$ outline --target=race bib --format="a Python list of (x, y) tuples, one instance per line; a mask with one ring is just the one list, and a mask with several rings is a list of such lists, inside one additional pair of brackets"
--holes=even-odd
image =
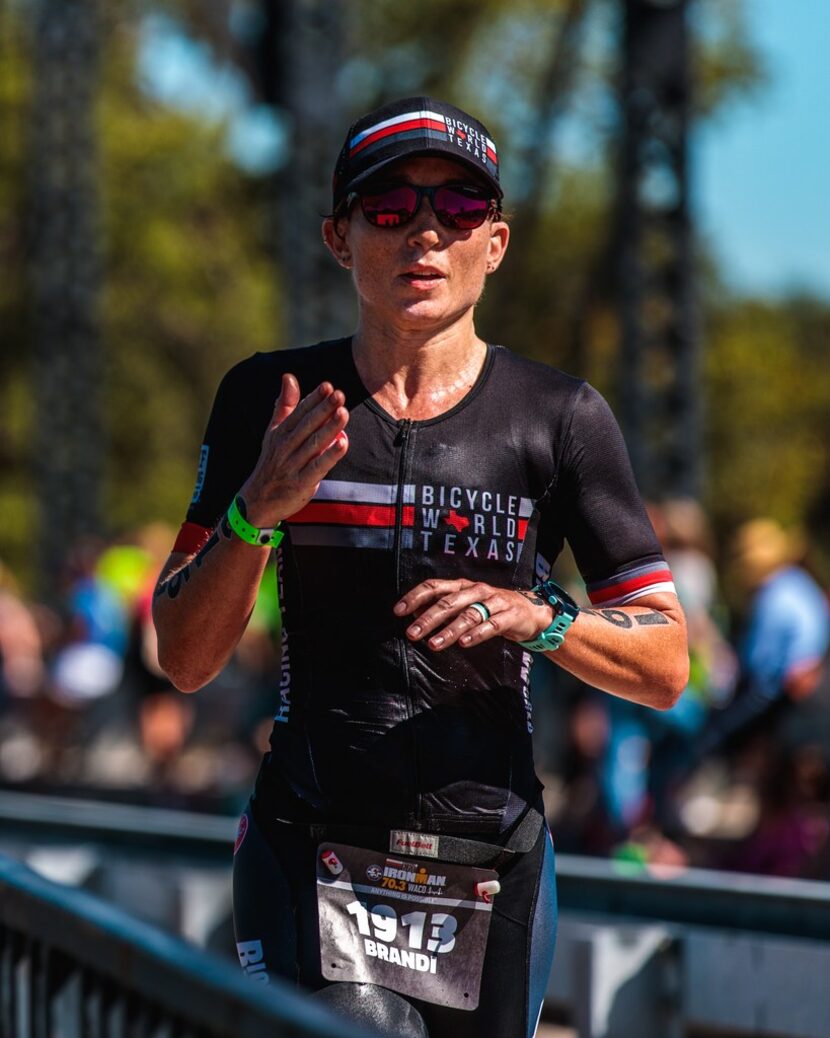
[(370, 983), (435, 1004), (466, 1010), (476, 1010), (492, 911), (489, 891), (498, 886), (496, 871), (408, 858), (399, 860), (384, 853), (324, 842), (317, 853), (317, 885), (322, 973), (327, 980)]

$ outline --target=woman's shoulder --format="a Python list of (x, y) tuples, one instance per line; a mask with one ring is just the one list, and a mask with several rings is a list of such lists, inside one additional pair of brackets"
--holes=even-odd
[(348, 348), (348, 339), (325, 340), (308, 346), (283, 348), (270, 351), (257, 352), (236, 363), (226, 374), (225, 379), (240, 385), (262, 386), (263, 382), (269, 384), (285, 372), (296, 374), (300, 378), (302, 373), (315, 371), (324, 368), (328, 370), (340, 363), (347, 366), (350, 362), (350, 356)]
[(540, 361), (526, 357), (503, 345), (491, 345), (497, 377), (515, 381), (517, 391), (531, 391), (535, 394), (548, 392), (575, 398), (586, 388), (590, 388), (585, 380)]
[(562, 433), (572, 437), (578, 442), (597, 433), (614, 438), (619, 435), (617, 421), (606, 399), (593, 385), (586, 380), (539, 361), (522, 356), (502, 346), (493, 347), (494, 361), (492, 385), (501, 387), (502, 396), (505, 392), (528, 414), (536, 416), (544, 414), (560, 423)]

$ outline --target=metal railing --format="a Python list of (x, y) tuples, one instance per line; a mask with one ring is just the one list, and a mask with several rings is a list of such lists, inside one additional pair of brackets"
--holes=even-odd
[(84, 892), (56, 885), (19, 863), (0, 857), (0, 1036), (8, 1038), (241, 1038), (367, 1038), (367, 1033), (334, 1017), (324, 1007), (273, 980), (268, 987), (245, 978), (238, 969), (132, 917)]
[(830, 883), (696, 869), (679, 869), (655, 874), (631, 866), (600, 859), (562, 855), (557, 860), (557, 888), (560, 907), (583, 918), (600, 916), (644, 920), (725, 930), (828, 941), (830, 937)]
[[(595, 858), (560, 855), (556, 858), (559, 909), (576, 914), (629, 918), (830, 941), (830, 884), (697, 869), (683, 869), (657, 876), (633, 866)], [(84, 841), (103, 847), (124, 847), (159, 858), (192, 856), (193, 860), (230, 864), (236, 819), (229, 817), (55, 797), (0, 791), (0, 830), (6, 835), (52, 842)]]
[[(572, 1024), (581, 1038), (659, 1038), (726, 1033), (741, 1038), (826, 1038), (830, 1031), (830, 988), (814, 980), (830, 972), (830, 884), (697, 870), (654, 875), (625, 864), (562, 855), (557, 861), (560, 921), (555, 964), (547, 995), (547, 1007)], [(234, 967), (200, 956), (194, 949), (78, 892), (61, 890), (61, 912), (48, 900), (31, 910), (0, 872), (0, 1005), (6, 1007), (15, 984), (17, 1005), (43, 1006), (45, 990), (91, 1020), (114, 1019), (113, 1030), (94, 1029), (10, 1029), (9, 1009), (0, 1019), (0, 1038), (54, 1038), (231, 1034), (244, 1037), (264, 1035), (232, 1008), (224, 1018), (216, 1007), (240, 997), (253, 1013), (252, 1000), (274, 992), (254, 991)], [(43, 850), (60, 859), (66, 847), (83, 846), (116, 874), (153, 867), (185, 885), (194, 868), (223, 877), (229, 872), (235, 819), (0, 792), (0, 845)], [(158, 995), (185, 985), (184, 1005), (207, 1008), (192, 1024), (151, 1029), (162, 1009), (175, 1021), (183, 1000), (170, 1005)], [(280, 1029), (268, 1018), (269, 1035), (339, 1035), (338, 1030), (290, 1030), (294, 1019), (278, 1015)], [(92, 928), (81, 907), (93, 901), (96, 918), (119, 918), (121, 941), (108, 929)], [(154, 962), (150, 981), (135, 983), (135, 962), (143, 979), (147, 974), (146, 955), (162, 942), (170, 953)], [(306, 1012), (320, 1008), (300, 1001), (296, 1010), (297, 1027), (314, 1027)], [(296, 992), (279, 990), (279, 1007), (295, 1006)], [(38, 1021), (35, 1008), (15, 1009), (24, 1021)], [(25, 871), (28, 883), (47, 890), (53, 886)], [(126, 1031), (126, 1019), (142, 1020), (141, 1012), (151, 1023)], [(66, 931), (73, 935), (68, 947), (54, 937)], [(274, 999), (255, 1007), (273, 1013)], [(73, 964), (72, 983), (67, 987), (67, 960)]]
[(237, 819), (223, 815), (213, 815), (170, 809), (116, 803), (91, 799), (0, 790), (0, 830), (7, 837), (15, 836), (41, 844), (64, 844), (68, 842), (87, 842), (109, 847), (127, 847), (131, 852), (146, 852), (155, 856), (229, 861)]

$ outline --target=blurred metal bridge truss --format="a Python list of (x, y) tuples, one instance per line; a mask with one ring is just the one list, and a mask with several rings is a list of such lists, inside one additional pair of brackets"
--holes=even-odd
[(268, 46), (260, 49), (260, 77), (264, 93), (289, 120), (290, 157), (275, 179), (275, 241), (281, 265), (289, 346), (303, 346), (337, 334), (354, 310), (350, 280), (321, 243), (321, 218), (331, 207), (331, 169), (348, 122), (336, 76), (343, 63), (348, 5), (341, 0), (261, 0), (265, 21), (263, 39)]
[(101, 477), (104, 453), (99, 398), (103, 361), (98, 322), (100, 259), (97, 152), (95, 117), (99, 62), (99, 12), (96, 0), (39, 0), (34, 6), (34, 91), (32, 103), (30, 149), (29, 279), (34, 339), (32, 376), (36, 406), (33, 443), (34, 463), (40, 509), (40, 537), (32, 539), (37, 551), (42, 596), (53, 601), (67, 547), (81, 536), (99, 532)]
[(647, 497), (698, 496), (701, 481), (700, 390), (698, 383), (698, 338), (694, 286), (694, 262), (689, 193), (688, 133), (692, 92), (688, 17), (691, 0), (624, 0), (624, 31), (620, 102), (623, 119), (615, 249), (615, 276), (621, 332), (619, 414), (641, 489)]
[[(100, 284), (100, 237), (94, 101), (98, 83), (99, 0), (38, 0), (34, 6), (36, 89), (33, 101), (31, 151), (31, 291), (35, 330), (34, 377), (37, 416), (34, 452), (41, 507), (40, 570), (44, 594), (54, 587), (67, 542), (101, 527), (101, 476), (104, 453), (99, 395), (103, 363), (97, 315)], [(691, 93), (687, 15), (692, 0), (620, 0), (624, 13), (622, 96), (623, 127), (615, 266), (622, 334), (620, 413), (636, 471), (646, 495), (697, 494), (700, 482), (700, 420), (697, 378), (698, 342), (694, 305), (687, 137)], [(261, 99), (276, 104), (290, 116), (291, 158), (276, 185), (274, 210), (292, 344), (307, 343), (330, 333), (332, 313), (349, 313), (349, 281), (325, 253), (319, 241), (319, 220), (328, 203), (328, 173), (345, 121), (336, 80), (346, 9), (341, 0), (261, 0), (266, 28), (260, 53)]]

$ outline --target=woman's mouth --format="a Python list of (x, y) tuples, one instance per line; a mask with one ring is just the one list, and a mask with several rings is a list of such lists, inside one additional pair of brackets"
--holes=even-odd
[(414, 269), (401, 274), (403, 280), (412, 285), (417, 285), (425, 287), (431, 287), (439, 283), (445, 279), (443, 274), (438, 271), (430, 269)]

